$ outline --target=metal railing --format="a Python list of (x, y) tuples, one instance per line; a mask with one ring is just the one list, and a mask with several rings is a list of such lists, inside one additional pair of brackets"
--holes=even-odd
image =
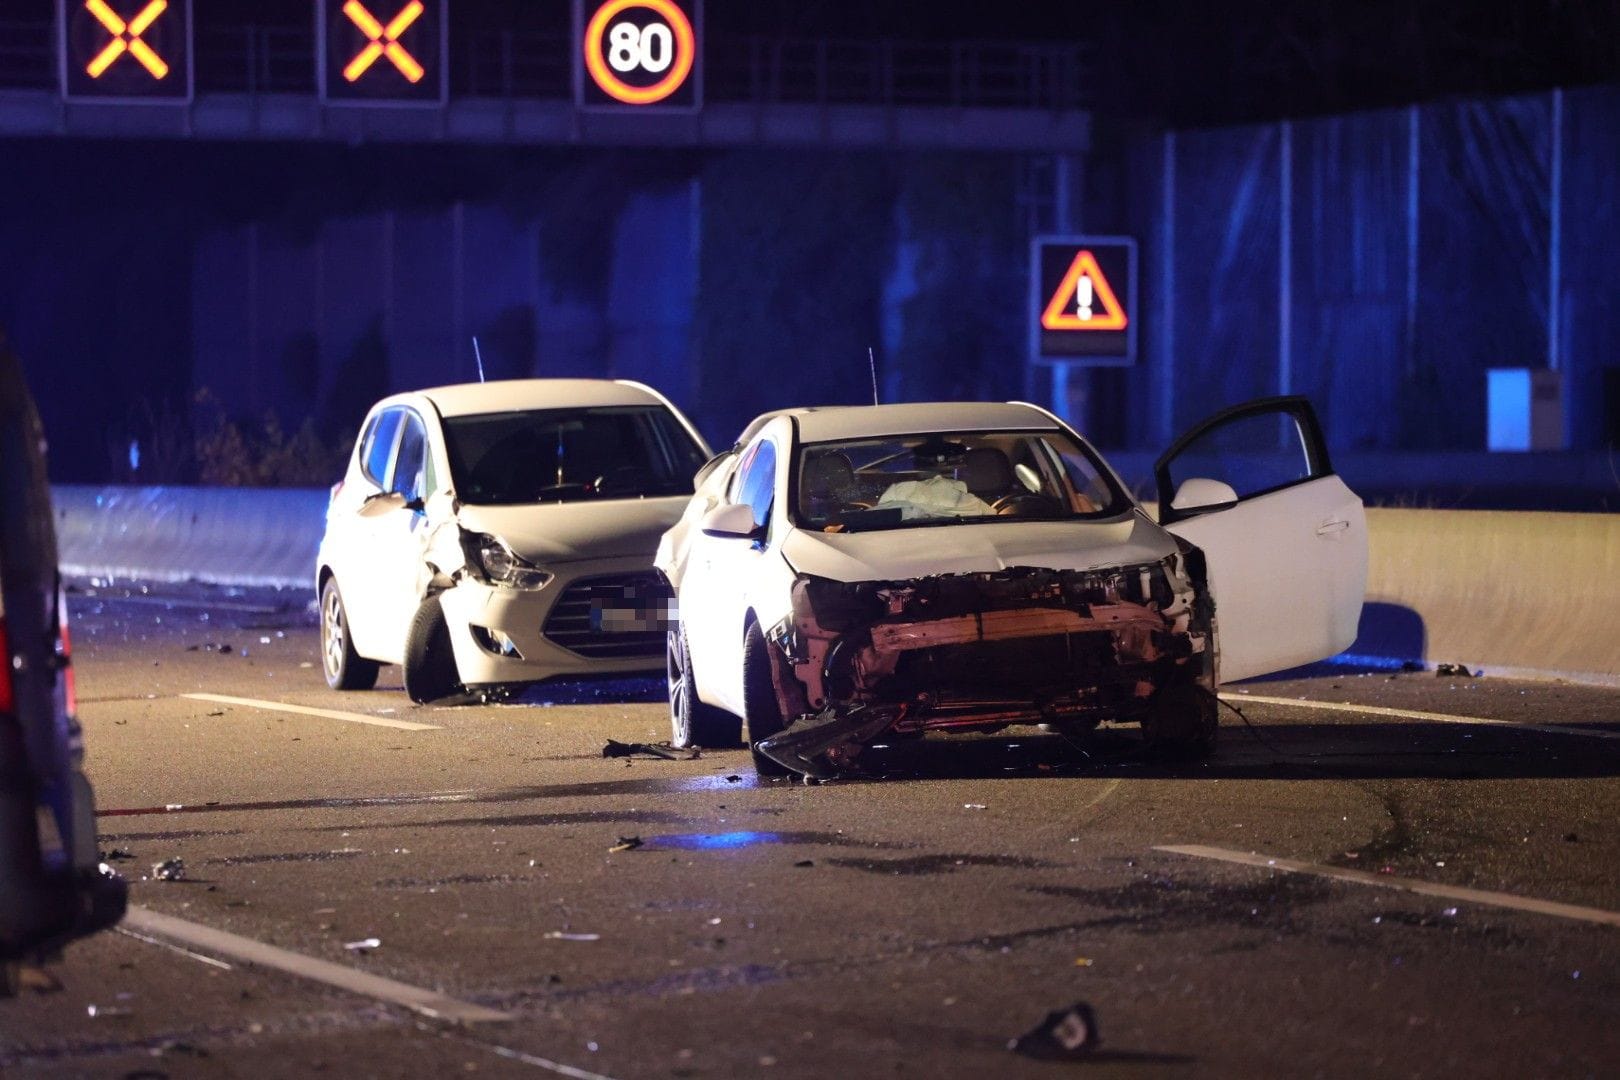
[[(708, 101), (761, 104), (857, 105), (1076, 110), (1088, 105), (1086, 50), (1081, 44), (942, 43), (710, 36), (705, 44), (704, 95)], [(550, 31), (474, 30), (452, 35), (448, 78), (452, 98), (567, 99), (572, 96), (572, 40)], [(194, 61), (198, 93), (312, 93), (316, 85), (316, 46), (313, 28), (308, 25), (197, 27)], [(55, 35), (51, 23), (0, 22), (0, 87), (45, 89), (57, 86)]]

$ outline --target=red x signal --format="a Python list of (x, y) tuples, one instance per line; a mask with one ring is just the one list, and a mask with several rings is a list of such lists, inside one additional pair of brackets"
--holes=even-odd
[(425, 70), (397, 40), (425, 11), (422, 0), (411, 0), (385, 26), (358, 0), (347, 0), (341, 11), (368, 37), (369, 41), (341, 72), (348, 82), (355, 82), (382, 56), (386, 56), (409, 82), (415, 84), (424, 77)]
[(86, 72), (90, 77), (99, 79), (118, 58), (127, 52), (156, 79), (163, 79), (169, 74), (170, 68), (160, 55), (142, 40), (142, 36), (168, 8), (168, 0), (151, 0), (128, 24), (102, 0), (85, 0), (85, 7), (112, 36), (112, 40), (86, 65)]

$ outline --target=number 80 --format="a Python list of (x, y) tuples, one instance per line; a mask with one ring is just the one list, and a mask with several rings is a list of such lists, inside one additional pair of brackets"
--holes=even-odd
[(640, 28), (627, 20), (611, 26), (608, 35), (608, 62), (616, 72), (627, 73), (639, 67), (653, 74), (661, 73), (670, 66), (674, 55), (673, 40), (670, 28), (662, 22), (654, 22)]

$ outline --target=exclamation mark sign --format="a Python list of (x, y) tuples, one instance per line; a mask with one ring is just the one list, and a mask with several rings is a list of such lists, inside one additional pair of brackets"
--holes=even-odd
[(1076, 313), (1078, 318), (1083, 321), (1089, 321), (1093, 314), (1093, 284), (1089, 275), (1082, 274), (1078, 280), (1076, 291)]

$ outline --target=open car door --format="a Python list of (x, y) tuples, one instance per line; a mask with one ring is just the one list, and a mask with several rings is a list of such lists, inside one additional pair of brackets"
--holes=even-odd
[(1220, 680), (1229, 682), (1335, 656), (1354, 641), (1365, 592), (1368, 554), (1365, 515), (1361, 501), (1332, 470), (1317, 418), (1303, 396), (1256, 400), (1224, 411), (1195, 426), (1174, 443), (1154, 465), (1161, 524), (1204, 551), (1215, 608)]

